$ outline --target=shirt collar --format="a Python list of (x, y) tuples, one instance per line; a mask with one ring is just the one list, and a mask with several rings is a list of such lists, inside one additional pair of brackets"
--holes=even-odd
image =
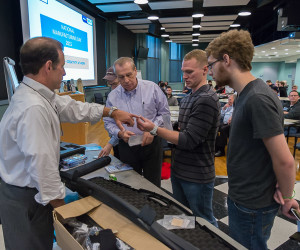
[(36, 81), (31, 78), (24, 76), (23, 81), (24, 83), (36, 91), (48, 100), (51, 101), (53, 101), (55, 97), (55, 93), (49, 89), (49, 88), (42, 84)]
[[(134, 96), (132, 95), (136, 94), (140, 87), (140, 85), (138, 82), (136, 87), (136, 88), (130, 91), (125, 90), (123, 87), (121, 88), (123, 93), (128, 96)], [(138, 79), (136, 80), (138, 81)]]

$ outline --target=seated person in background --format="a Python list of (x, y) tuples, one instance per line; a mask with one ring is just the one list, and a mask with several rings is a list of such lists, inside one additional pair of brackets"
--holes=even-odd
[(279, 98), (278, 94), (279, 92), (279, 88), (273, 84), (273, 85), (270, 86), (270, 87), (275, 93)]
[(297, 91), (293, 90), (289, 93), (290, 104), (285, 105), (284, 108), (284, 118), (289, 119), (291, 119), (300, 120), (300, 108), (299, 95)]
[(215, 155), (217, 157), (224, 156), (225, 154), (225, 147), (227, 144), (227, 139), (229, 136), (229, 132), (232, 115), (234, 109), (233, 104), (236, 97), (236, 95), (232, 95), (228, 97), (228, 102), (221, 110), (221, 120), (219, 130), (219, 134), (217, 135), (215, 147), (216, 152)]
[[(293, 90), (289, 93), (289, 95), (290, 103), (285, 105), (283, 109), (284, 111), (284, 118), (287, 119), (291, 119), (300, 120), (300, 108), (299, 95), (297, 91)], [(294, 127), (290, 127), (288, 132), (288, 129), (289, 128), (285, 128), (284, 130), (284, 134), (286, 137), (288, 133), (291, 134), (297, 133), (297, 129)]]
[(300, 93), (298, 91), (298, 86), (297, 85), (293, 85), (292, 88), (293, 91), (297, 91), (300, 97)]
[(185, 86), (182, 92), (182, 93), (186, 93), (187, 94), (191, 93), (192, 89), (186, 86)]
[(167, 86), (166, 89), (168, 104), (170, 106), (178, 106), (178, 101), (176, 97), (172, 96), (172, 88), (169, 86)]
[(270, 88), (271, 87), (274, 85), (271, 80), (266, 80), (266, 82)]
[(208, 86), (209, 84), (212, 90), (213, 88), (212, 80), (208, 80)]
[(165, 82), (161, 81), (159, 82), (159, 86), (163, 93), (164, 93), (167, 97), (166, 88)]
[(217, 84), (216, 86), (215, 90), (216, 88), (216, 93), (221, 94), (225, 94), (225, 90), (226, 92), (225, 87), (226, 86), (221, 87), (217, 87)]
[(285, 84), (285, 82), (284, 81), (280, 81), (278, 84), (279, 89), (280, 97), (287, 97), (287, 90)]
[[(113, 136), (110, 134), (109, 133), (110, 138), (109, 142), (106, 144), (100, 152), (98, 156), (99, 158), (103, 156), (108, 156), (110, 153), (112, 148), (113, 148), (114, 154), (115, 157), (119, 159), (119, 155), (118, 146), (119, 141), (118, 137)], [(105, 76), (102, 78), (107, 81), (107, 85), (111, 87), (111, 90), (114, 90), (120, 84), (115, 73), (114, 72), (113, 67), (110, 67), (107, 71)]]

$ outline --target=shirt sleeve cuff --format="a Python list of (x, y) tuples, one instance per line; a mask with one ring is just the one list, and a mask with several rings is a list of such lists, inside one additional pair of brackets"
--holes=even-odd
[(54, 192), (44, 193), (42, 198), (40, 191), (35, 196), (35, 198), (36, 202), (45, 206), (51, 201), (53, 200), (60, 199), (64, 199), (65, 197), (65, 187), (63, 183), (61, 183), (60, 187), (58, 189), (54, 189), (58, 191), (56, 192)]

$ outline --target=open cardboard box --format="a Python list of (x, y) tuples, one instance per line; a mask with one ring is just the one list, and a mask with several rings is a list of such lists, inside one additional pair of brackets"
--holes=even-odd
[(98, 225), (104, 229), (110, 229), (113, 231), (117, 231), (116, 237), (117, 237), (136, 249), (169, 249), (169, 248), (149, 234), (134, 224), (128, 219), (117, 212), (100, 201), (90, 196), (54, 209), (53, 213), (54, 221), (54, 225), (58, 245), (64, 250), (82, 250), (82, 247), (65, 228), (61, 222), (65, 219), (71, 218), (86, 214), (92, 218)]

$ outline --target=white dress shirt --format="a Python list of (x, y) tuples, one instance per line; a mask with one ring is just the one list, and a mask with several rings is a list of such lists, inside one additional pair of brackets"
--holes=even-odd
[(68, 96), (58, 96), (47, 87), (25, 76), (23, 81), (17, 89), (0, 123), (0, 175), (3, 181), (9, 184), (21, 187), (37, 188), (38, 192), (35, 196), (35, 200), (39, 203), (45, 205), (52, 200), (65, 198), (65, 188), (61, 180), (58, 169), (60, 154), (60, 122), (70, 122), (97, 121), (101, 119), (104, 105), (77, 102)]

